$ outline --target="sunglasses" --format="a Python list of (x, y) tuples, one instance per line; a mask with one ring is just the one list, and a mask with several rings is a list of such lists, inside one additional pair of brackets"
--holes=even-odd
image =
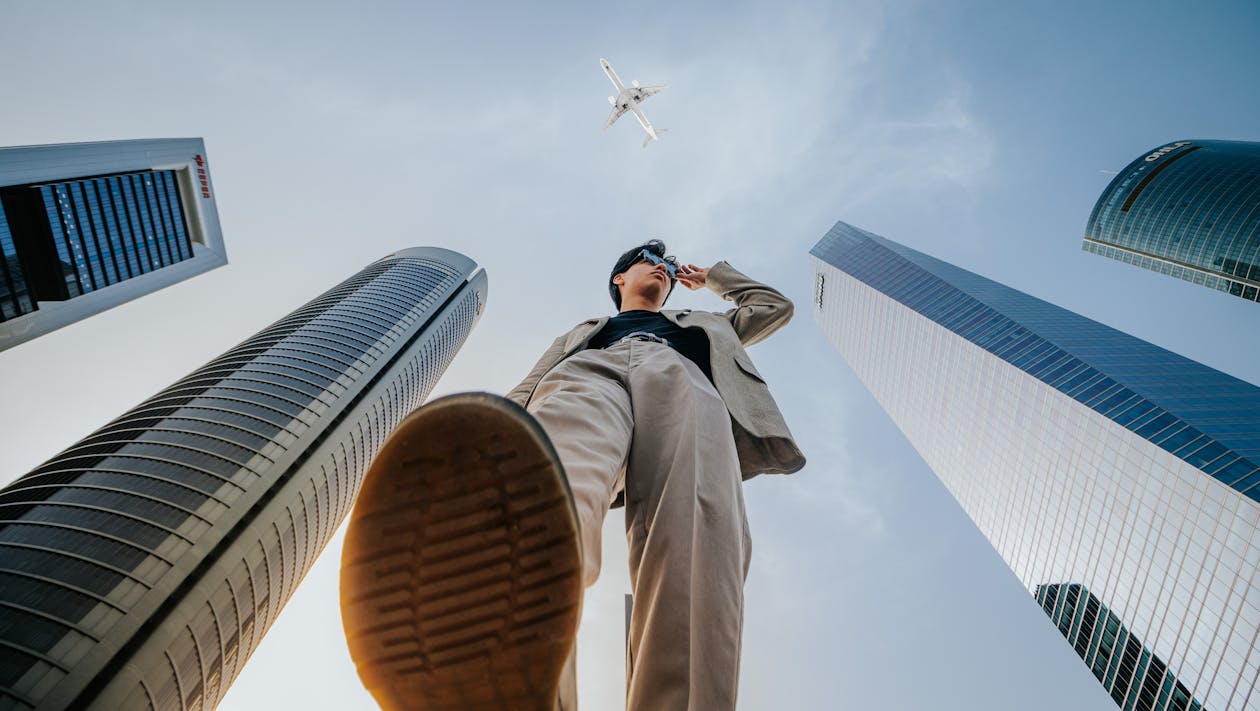
[(664, 265), (671, 280), (676, 278), (676, 274), (678, 266), (675, 256), (667, 256), (663, 258), (644, 248), (640, 253), (641, 261), (645, 261), (653, 266)]

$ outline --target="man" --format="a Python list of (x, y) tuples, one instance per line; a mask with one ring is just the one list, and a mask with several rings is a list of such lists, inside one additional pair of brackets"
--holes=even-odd
[[(456, 395), (430, 403), (404, 421), (372, 464), (354, 512), (343, 556), (343, 608), (348, 639), (362, 678), (384, 708), (576, 709), (574, 643), (582, 591), (599, 576), (601, 525), (610, 506), (624, 503), (634, 603), (630, 629), (627, 707), (630, 711), (685, 709), (715, 711), (736, 707), (744, 585), (751, 556), (740, 481), (762, 472), (797, 472), (805, 461), (744, 347), (763, 340), (787, 323), (793, 313), (790, 300), (721, 262), (708, 269), (676, 263), (655, 239), (623, 254), (612, 270), (608, 286), (619, 315), (587, 320), (557, 339), (507, 400), (484, 394)], [(736, 306), (724, 313), (661, 310), (676, 281), (693, 290), (707, 287)]]

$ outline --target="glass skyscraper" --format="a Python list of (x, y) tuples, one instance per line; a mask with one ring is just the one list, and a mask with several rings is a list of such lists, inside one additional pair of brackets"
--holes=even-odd
[(1161, 146), (1133, 161), (1112, 180), (1095, 205), (1087, 226), (1083, 248), (1088, 251), (1260, 302), (1260, 143), (1208, 140), (1183, 140)]
[[(1077, 584), (1049, 584), (1036, 587), (1035, 598), (1076, 652), (1090, 667), (1095, 676), (1107, 687), (1113, 699), (1123, 708), (1202, 710), (1202, 704), (1193, 698), (1161, 659), (1143, 646), (1141, 640), (1129, 631), (1119, 618), (1085, 587)], [(1116, 683), (1126, 676), (1134, 680), (1128, 683)]]
[(396, 424), (426, 397), (479, 318), (486, 296), (486, 274), (465, 256), (437, 248), (412, 248), (387, 256), (132, 409), (0, 491), (0, 709), (213, 709), (352, 505), (368, 463)]
[(1123, 709), (1259, 709), (1260, 554), (1260, 388), (1053, 305), (841, 222), (813, 248), (815, 320), (865, 385), (1024, 584), (1043, 602), (1055, 590), (1050, 616), (1058, 625), (1070, 600), (1069, 624), (1102, 624), (1103, 631), (1085, 633), (1084, 659)]
[(0, 350), (227, 263), (202, 140), (198, 139), (164, 139), (0, 148)]

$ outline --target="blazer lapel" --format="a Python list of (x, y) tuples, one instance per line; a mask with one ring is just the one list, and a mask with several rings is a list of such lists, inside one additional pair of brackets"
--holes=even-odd
[(728, 323), (724, 317), (718, 314), (702, 311), (686, 310), (664, 311), (660, 312), (677, 325), (684, 328), (700, 328), (706, 332), (710, 342), (710, 354), (729, 350), (725, 345), (717, 342), (722, 340), (721, 327)]
[(689, 323), (686, 323), (693, 312), (689, 309), (683, 310), (662, 310), (660, 313), (668, 319), (681, 327), (688, 327)]
[(594, 319), (590, 319), (573, 328), (569, 333), (565, 342), (565, 357), (585, 347), (590, 340), (609, 321), (608, 316)]

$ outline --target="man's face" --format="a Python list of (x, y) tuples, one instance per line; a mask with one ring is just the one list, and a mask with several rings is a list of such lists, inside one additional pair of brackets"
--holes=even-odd
[(654, 265), (642, 260), (633, 264), (624, 272), (614, 277), (614, 282), (621, 287), (622, 300), (624, 305), (627, 297), (633, 294), (640, 296), (659, 307), (664, 303), (666, 297), (669, 293), (672, 283), (665, 265), (661, 264)]

